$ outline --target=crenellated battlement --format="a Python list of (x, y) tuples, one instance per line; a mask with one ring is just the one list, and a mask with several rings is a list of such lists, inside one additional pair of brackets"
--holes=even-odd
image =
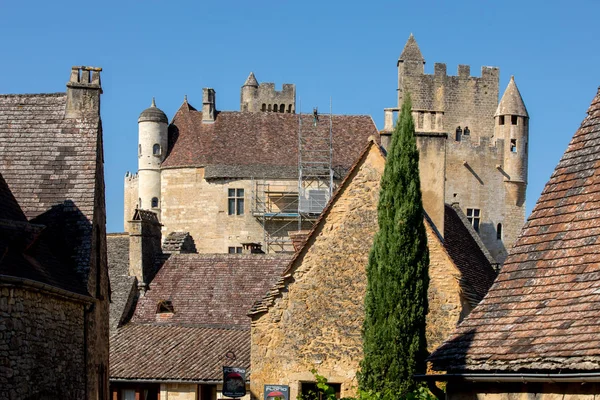
[(295, 113), (295, 105), (296, 93), (294, 84), (282, 84), (282, 90), (276, 90), (275, 83), (269, 82), (258, 83), (252, 72), (241, 89), (241, 98), (240, 111), (260, 112)]

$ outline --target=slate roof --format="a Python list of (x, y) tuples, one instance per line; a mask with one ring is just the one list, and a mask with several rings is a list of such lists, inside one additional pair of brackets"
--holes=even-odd
[[(202, 114), (185, 101), (176, 114), (169, 128), (169, 152), (161, 167), (166, 168), (190, 166), (202, 166), (211, 168), (209, 178), (275, 177), (286, 177), (293, 178), (297, 176), (299, 114), (258, 112), (257, 113), (226, 111), (217, 112), (214, 123), (202, 123)], [(378, 131), (371, 117), (364, 116), (333, 115), (333, 164), (334, 168), (347, 169), (352, 165), (366, 144), (370, 136), (378, 137)], [(303, 130), (316, 129), (329, 133), (329, 117), (325, 115), (321, 116), (319, 124), (314, 128), (312, 114), (301, 114)]]
[(463, 322), (456, 331), (430, 358), (436, 369), (481, 371), (498, 370), (512, 372), (529, 370), (542, 371), (600, 369), (600, 229), (598, 225), (600, 214), (600, 90), (590, 106), (587, 116), (573, 137), (567, 149), (542, 193), (494, 284), (482, 302)]
[(424, 58), (416, 41), (412, 33), (411, 33), (399, 58), (399, 61), (420, 61), (425, 62)]
[[(80, 293), (86, 292), (84, 283), (89, 268), (96, 185), (96, 173), (98, 158), (101, 153), (100, 120), (99, 115), (75, 119), (65, 118), (66, 93), (49, 94), (30, 94), (0, 95), (0, 171), (29, 223), (46, 226), (42, 233), (44, 246), (53, 253), (59, 253), (56, 249), (61, 249), (58, 257), (68, 269), (50, 269), (31, 275), (24, 269), (11, 270), (10, 274), (31, 279), (42, 279), (44, 283), (52, 282), (62, 288)], [(79, 277), (66, 278), (76, 271), (80, 273)], [(79, 279), (79, 285), (75, 285), (74, 279)]]
[[(235, 364), (249, 367), (250, 353), (250, 320), (246, 315), (254, 301), (260, 298), (275, 282), (291, 259), (287, 256), (256, 254), (173, 254), (156, 275), (144, 297), (140, 298), (131, 322), (118, 329), (111, 342), (110, 379), (134, 380), (139, 379), (209, 381), (222, 380), (221, 367), (226, 363), (225, 356), (230, 351), (236, 356)], [(170, 301), (174, 309), (173, 313), (157, 313), (158, 303), (164, 300)]]
[(504, 115), (515, 115), (519, 116), (528, 117), (528, 113), (519, 91), (517, 87), (513, 76), (512, 76), (499, 104), (495, 113), (495, 116)]
[(137, 297), (137, 280), (134, 276), (129, 276), (129, 234), (124, 233), (118, 234), (107, 234), (107, 260), (111, 291), (110, 316), (110, 330), (111, 334), (115, 332), (117, 327), (128, 319), (128, 308), (132, 306)]
[(119, 329), (119, 334), (112, 338), (110, 352), (110, 380), (140, 380), (212, 382), (222, 381), (222, 366), (230, 364), (241, 367), (250, 368), (250, 333), (248, 329), (231, 329), (206, 327), (141, 325), (129, 324)]
[(493, 267), (495, 262), (461, 210), (458, 205), (450, 205), (446, 204), (444, 218), (444, 233), (443, 244), (448, 254), (462, 274), (460, 283), (463, 293), (472, 307), (476, 306), (483, 298), (493, 283), (497, 275)]

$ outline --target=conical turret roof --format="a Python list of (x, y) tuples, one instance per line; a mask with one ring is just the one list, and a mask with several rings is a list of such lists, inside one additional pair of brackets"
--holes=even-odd
[(412, 33), (411, 33), (399, 58), (399, 61), (418, 61), (425, 62), (419, 47)]
[(163, 111), (156, 107), (155, 100), (153, 97), (151, 106), (143, 111), (140, 115), (138, 119), (138, 123), (141, 122), (147, 121), (168, 123), (168, 119), (166, 115)]
[(248, 77), (243, 86), (252, 86), (257, 87), (259, 86), (256, 78), (253, 72), (251, 72)]
[(514, 76), (511, 76), (511, 79), (504, 93), (496, 111), (495, 116), (504, 115), (515, 115), (529, 118), (528, 113), (516, 84), (514, 80)]

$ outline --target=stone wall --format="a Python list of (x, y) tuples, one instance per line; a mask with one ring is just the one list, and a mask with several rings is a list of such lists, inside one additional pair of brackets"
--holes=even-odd
[(84, 304), (23, 288), (0, 284), (0, 399), (23, 399), (46, 395), (50, 398), (71, 399), (84, 399), (86, 391), (84, 336)]
[(596, 382), (567, 382), (561, 383), (539, 382), (515, 383), (506, 383), (484, 382), (479, 383), (459, 382), (450, 382), (447, 386), (447, 394), (446, 399), (451, 400), (563, 400), (591, 400), (598, 399), (600, 392), (600, 383)]
[[(162, 211), (163, 237), (169, 233), (175, 231), (189, 232), (194, 239), (199, 253), (226, 253), (229, 247), (240, 247), (242, 242), (257, 242), (264, 243), (264, 235), (263, 228), (259, 219), (253, 215), (254, 194), (256, 181), (249, 179), (212, 179), (208, 181), (204, 179), (204, 168), (162, 169)], [(244, 189), (244, 215), (228, 215), (228, 191), (230, 189)], [(287, 235), (288, 230), (298, 230), (297, 223), (292, 223), (288, 229), (281, 229), (285, 223), (274, 222), (268, 223), (273, 231), (279, 230), (280, 234)], [(298, 185), (296, 179), (287, 181), (269, 181), (273, 185), (287, 186), (293, 189)], [(289, 241), (289, 251), (293, 252), (293, 247)]]
[(129, 225), (128, 221), (132, 219), (139, 200), (138, 191), (138, 173), (132, 174), (128, 172), (124, 179), (124, 232), (129, 232)]
[[(251, 391), (254, 398), (261, 398), (263, 384), (282, 384), (290, 386), (290, 398), (296, 398), (302, 381), (315, 381), (310, 369), (315, 369), (332, 383), (341, 383), (341, 397), (356, 395), (357, 385), (356, 375), (362, 356), (362, 340), (361, 333), (364, 316), (363, 304), (366, 288), (366, 267), (374, 236), (378, 228), (377, 207), (381, 176), (386, 160), (373, 148), (351, 180), (334, 201), (324, 220), (291, 267), (293, 278), (266, 313), (253, 316), (251, 351), (252, 368)], [(426, 226), (430, 257), (430, 282), (429, 293), (430, 311), (427, 318), (427, 339), (430, 350), (440, 344), (470, 309), (466, 309), (458, 282), (460, 274), (446, 252), (438, 235), (428, 222)]]

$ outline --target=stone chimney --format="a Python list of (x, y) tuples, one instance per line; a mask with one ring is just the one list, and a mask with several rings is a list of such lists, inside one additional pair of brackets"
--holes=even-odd
[(161, 246), (161, 225), (158, 220), (156, 213), (146, 210), (136, 209), (133, 218), (129, 223), (129, 235), (130, 239), (129, 252), (129, 275), (137, 278), (139, 291), (142, 296), (145, 292), (148, 284), (153, 278), (156, 273), (156, 258), (162, 253)]
[(202, 119), (202, 123), (211, 123), (215, 121), (216, 113), (216, 92), (211, 88), (203, 88), (203, 96)]
[(71, 72), (70, 79), (67, 85), (67, 95), (66, 118), (81, 118), (86, 116), (95, 117), (100, 116), (100, 96), (102, 93), (100, 78), (100, 74), (102, 68), (82, 66), (73, 66)]
[(251, 242), (249, 243), (242, 243), (243, 249), (243, 254), (264, 254), (264, 252), (262, 249), (262, 245), (259, 243)]

